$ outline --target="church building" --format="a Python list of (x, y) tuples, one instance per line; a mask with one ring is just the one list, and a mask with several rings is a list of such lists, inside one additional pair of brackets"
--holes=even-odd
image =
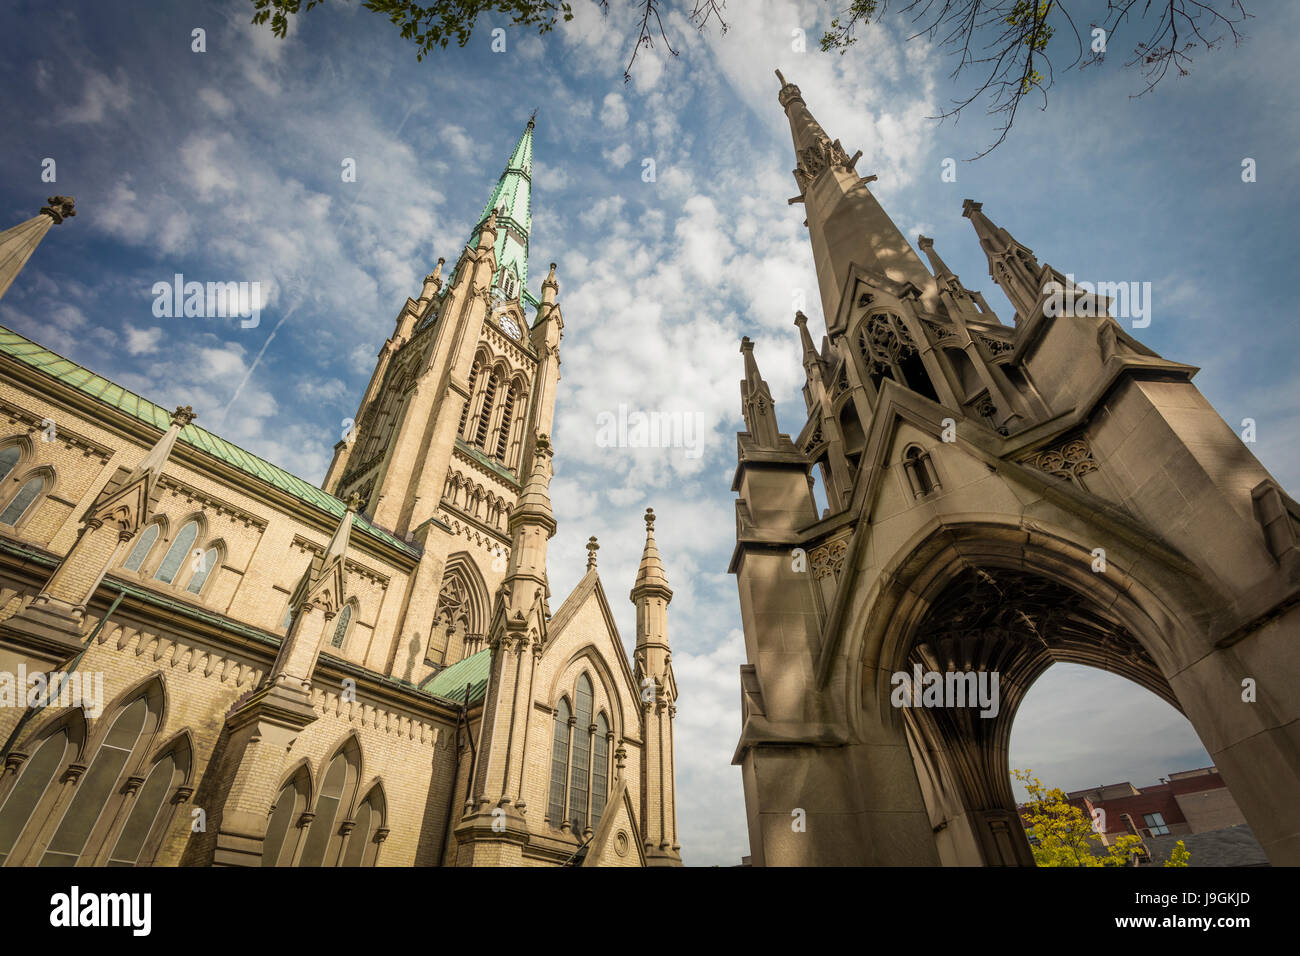
[[(527, 288), (534, 123), (530, 119), (453, 269), (442, 260), (396, 317), (350, 429), (319, 488), (206, 430), (191, 407), (166, 410), (12, 330), (0, 331), (0, 866), (273, 866), (678, 865), (672, 725), (677, 695), (667, 631), (669, 587), (647, 510), (644, 551), (629, 597), (636, 608), (635, 652), (627, 659), (589, 541), (586, 575), (553, 611), (546, 550), (556, 528), (550, 498), (553, 423), (564, 324), (554, 263), (536, 295)], [(35, 217), (0, 234), (0, 296), (50, 229), (76, 215), (71, 197), (55, 196)]]

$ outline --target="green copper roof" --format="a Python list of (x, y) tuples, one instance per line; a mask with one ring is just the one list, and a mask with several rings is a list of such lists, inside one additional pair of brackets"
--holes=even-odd
[[(0, 352), (65, 384), (70, 386), (107, 405), (118, 409), (163, 431), (169, 427), (171, 415), (168, 411), (22, 336), (0, 325)], [(344, 502), (300, 478), (194, 424), (183, 427), (179, 435), (180, 440), (327, 513), (337, 522), (347, 510)], [(412, 556), (419, 556), (419, 549), (368, 522), (362, 515), (355, 515), (353, 527)]]
[(534, 121), (530, 119), (493, 191), (485, 205), (469, 241), (471, 248), (477, 244), (482, 224), (493, 209), (498, 209), (497, 224), (498, 230), (494, 248), (497, 262), (497, 270), (494, 276), (494, 288), (503, 289), (502, 277), (508, 270), (513, 272), (518, 282), (510, 298), (518, 298), (526, 287), (527, 275), (528, 240), (531, 224), (531, 176), (533, 164), (533, 139)]
[(464, 703), (466, 685), (469, 685), (469, 702), (473, 703), (480, 700), (485, 696), (491, 665), (491, 648), (486, 648), (446, 668), (427, 680), (420, 689), (428, 694), (459, 703)]

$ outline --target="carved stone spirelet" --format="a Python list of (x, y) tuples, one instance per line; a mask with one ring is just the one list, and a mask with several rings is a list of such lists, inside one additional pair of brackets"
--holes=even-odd
[(41, 208), (39, 212), (51, 216), (55, 224), (61, 224), (65, 219), (76, 215), (73, 196), (59, 196), (47, 197), (47, 205)]
[(798, 151), (798, 166), (793, 173), (800, 188), (805, 191), (826, 169), (836, 166), (847, 166), (850, 158), (837, 140), (833, 142), (821, 134), (813, 144)]
[(1098, 466), (1087, 440), (1077, 437), (1055, 448), (1042, 450), (1024, 460), (1024, 463), (1056, 476), (1066, 478), (1076, 478), (1098, 470)]

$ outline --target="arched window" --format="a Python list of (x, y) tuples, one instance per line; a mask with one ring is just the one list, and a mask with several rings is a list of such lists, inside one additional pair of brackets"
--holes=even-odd
[(481, 367), (481, 362), (475, 361), (469, 376), (466, 401), (463, 407), (458, 432), (462, 438), (469, 439), (465, 431), (472, 402), (473, 404), (475, 386)]
[(45, 483), (44, 477), (38, 475), (28, 480), (0, 513), (0, 524), (16, 525), (43, 490)]
[(353, 614), (353, 605), (349, 603), (344, 605), (338, 616), (330, 646), (336, 648), (342, 648), (344, 644)]
[(145, 863), (150, 862), (156, 840), (150, 841), (151, 833), (159, 839), (170, 818), (165, 805), (169, 794), (184, 782), (188, 774), (190, 755), (188, 740), (182, 739), (157, 760), (137, 792), (131, 812), (116, 842), (107, 863), (110, 868), (141, 865), (143, 853)]
[(6, 447), (0, 450), (0, 480), (6, 478), (16, 465), (21, 457), (21, 446), (14, 444)]
[(161, 530), (161, 523), (155, 522), (148, 526), (138, 539), (123, 565), (124, 570), (138, 572), (148, 554), (159, 537)]
[(22, 768), (21, 773), (0, 810), (0, 866), (4, 863), (20, 835), (59, 769), (64, 765), (70, 739), (67, 728), (62, 729), (48, 736)]
[(340, 865), (350, 867), (375, 865), (378, 849), (376, 835), (384, 824), (385, 802), (382, 790), (377, 783), (370, 791), (359, 807), (353, 821), (354, 826), (347, 838), (347, 845)]
[[(263, 846), (262, 867), (291, 865), (300, 833), (290, 830), (300, 820), (307, 806), (309, 793), (309, 779), (305, 767), (300, 767), (298, 771), (282, 788), (273, 805)], [(287, 839), (292, 832), (294, 837)]]
[(514, 409), (517, 397), (517, 388), (516, 384), (511, 384), (504, 397), (502, 419), (499, 427), (495, 453), (494, 457), (498, 460), (504, 462), (506, 456)]
[(569, 787), (569, 819), (574, 832), (581, 834), (588, 822), (589, 816), (588, 798), (589, 790), (593, 701), (594, 697), (591, 680), (584, 674), (579, 677), (575, 694), (575, 712)]
[(593, 742), (591, 816), (591, 824), (594, 829), (599, 823), (606, 805), (608, 793), (610, 727), (605, 715), (602, 711), (597, 718)]
[(494, 371), (490, 376), (486, 386), (474, 439), (474, 444), (480, 448), (486, 450), (486, 444), (498, 383), (498, 374)]
[(200, 594), (206, 581), (219, 560), (219, 550), (214, 547), (210, 547), (202, 553), (201, 557), (197, 559), (197, 566), (194, 570), (186, 589), (190, 594)]
[(562, 697), (556, 710), (555, 721), (550, 796), (548, 808), (548, 819), (553, 827), (559, 828), (565, 819), (571, 715), (569, 704), (566, 698)]
[(154, 575), (155, 579), (170, 584), (174, 582), (184, 562), (194, 545), (199, 531), (198, 521), (190, 521), (181, 528), (174, 539), (158, 569)]
[(336, 866), (340, 857), (340, 843), (339, 824), (341, 820), (340, 809), (345, 812), (355, 791), (359, 774), (359, 755), (354, 740), (332, 758), (325, 772), (320, 793), (316, 800), (315, 813), (309, 824), (299, 865), (303, 867)]
[(161, 693), (145, 693), (139, 695), (120, 708), (86, 772), (77, 783), (72, 797), (40, 862), (42, 866), (74, 866), (87, 850), (87, 844), (111, 800), (122, 799), (126, 777), (138, 761), (137, 751), (147, 742), (158, 725), (161, 707)]
[(913, 444), (904, 453), (902, 462), (914, 499), (924, 497), (941, 488), (929, 454)]

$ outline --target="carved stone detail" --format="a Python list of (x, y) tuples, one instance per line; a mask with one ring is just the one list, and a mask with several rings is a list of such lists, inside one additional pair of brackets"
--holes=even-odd
[(1097, 470), (1098, 466), (1088, 442), (1081, 438), (1075, 438), (1056, 447), (1042, 450), (1025, 459), (1024, 463), (1058, 477), (1069, 478), (1077, 478)]
[(844, 561), (847, 551), (847, 546), (844, 539), (840, 539), (813, 550), (810, 555), (811, 567), (815, 578), (821, 579), (840, 572), (843, 568)]

